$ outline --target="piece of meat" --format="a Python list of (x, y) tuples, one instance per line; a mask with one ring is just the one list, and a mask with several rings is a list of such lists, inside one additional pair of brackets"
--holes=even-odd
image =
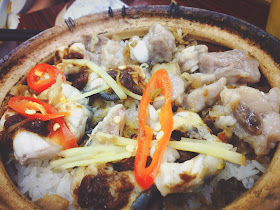
[(39, 160), (50, 159), (56, 156), (56, 153), (62, 150), (61, 146), (55, 143), (47, 137), (42, 137), (37, 134), (23, 129), (19, 129), (14, 135), (13, 144), (14, 155), (17, 161), (21, 164), (25, 164)]
[(51, 194), (51, 195), (46, 194), (43, 198), (37, 199), (39, 200), (34, 201), (35, 204), (39, 206), (43, 209), (50, 209), (63, 210), (67, 210), (69, 205), (69, 201), (64, 198), (60, 196), (55, 194)]
[(216, 78), (215, 74), (209, 74), (199, 73), (195, 73), (193, 74), (189, 74), (190, 77), (192, 81), (192, 84), (191, 84), (193, 88), (198, 88), (204, 85), (207, 85), (214, 82), (217, 78)]
[(263, 133), (259, 135), (251, 135), (248, 133), (246, 131), (240, 124), (236, 123), (234, 130), (235, 135), (240, 139), (246, 142), (253, 148), (256, 155), (264, 155), (269, 153), (270, 149), (274, 148), (275, 146), (275, 142), (269, 142), (267, 138)]
[[(181, 77), (174, 73), (170, 73), (169, 71), (168, 75), (171, 82), (172, 88), (171, 101), (173, 102), (175, 101), (182, 96), (184, 92), (186, 87), (185, 84), (184, 80)], [(157, 109), (158, 109), (163, 106), (164, 102), (163, 98), (162, 100), (154, 101), (153, 106)]]
[(280, 115), (276, 113), (271, 112), (269, 113), (263, 117), (263, 135), (265, 135), (267, 139), (268, 143), (273, 142), (275, 142), (280, 141)]
[(201, 111), (208, 106), (213, 105), (216, 101), (219, 96), (220, 93), (224, 88), (226, 84), (226, 80), (225, 78), (221, 78), (216, 82), (212, 84), (205, 86), (196, 89), (186, 96), (185, 101), (184, 99), (183, 105), (185, 109), (190, 110), (195, 112), (199, 112)]
[(259, 82), (261, 77), (259, 69), (258, 70), (259, 63), (256, 59), (250, 56), (245, 52), (237, 49), (223, 52), (217, 52), (205, 53), (201, 54), (200, 59), (199, 70), (201, 73), (214, 74), (218, 78), (225, 77), (227, 80), (227, 84), (248, 83), (255, 83)]
[[(169, 177), (165, 180), (161, 187), (163, 193), (184, 192), (184, 190), (191, 190), (196, 187), (203, 183), (203, 179), (209, 175), (218, 173), (220, 169), (217, 168), (224, 165), (224, 161), (219, 159), (215, 158), (211, 160), (213, 164), (208, 165), (207, 161), (210, 156), (200, 157), (203, 155), (191, 154), (183, 154), (179, 151), (180, 158), (185, 158), (185, 161), (180, 161), (179, 158), (179, 163), (169, 164), (171, 165), (165, 164), (166, 169), (170, 166), (173, 170)], [(210, 130), (197, 113), (184, 110), (186, 111), (179, 111), (174, 115), (173, 120), (174, 122), (173, 127), (173, 131), (180, 132), (178, 140), (180, 140), (182, 136), (197, 139), (203, 139), (209, 141), (220, 141), (216, 136), (212, 135)], [(168, 171), (163, 171), (162, 177), (166, 176)], [(201, 171), (198, 174), (191, 170), (199, 170)], [(162, 180), (158, 180), (158, 185), (161, 185)], [(196, 162), (196, 158), (201, 161), (200, 163)], [(181, 173), (181, 170), (185, 170), (185, 173)], [(169, 185), (170, 183), (170, 190), (167, 189)], [(204, 162), (201, 166), (201, 162)], [(172, 180), (174, 177), (174, 183)], [(200, 169), (196, 167), (201, 167)], [(182, 156), (186, 155), (186, 157)], [(213, 165), (218, 164), (215, 166)]]
[(44, 121), (37, 119), (32, 120), (25, 117), (15, 112), (8, 109), (4, 114), (1, 119), (1, 123), (4, 124), (1, 136), (3, 145), (7, 146), (8, 151), (13, 149), (15, 158), (19, 161), (20, 164), (24, 164), (44, 159), (48, 159), (54, 157), (58, 151), (62, 149), (60, 145), (52, 142), (48, 137), (50, 132), (48, 128), (49, 121)]
[(37, 119), (32, 120), (25, 117), (17, 113), (12, 110), (8, 109), (4, 114), (1, 119), (1, 125), (3, 122), (3, 134), (2, 138), (5, 138), (4, 141), (8, 141), (12, 144), (8, 146), (13, 150), (15, 158), (19, 163), (23, 165), (28, 163), (46, 159), (50, 159), (56, 156), (56, 153), (62, 150), (61, 146), (55, 143), (48, 137), (50, 133), (48, 126), (49, 121), (44, 121)]
[(215, 127), (219, 128), (223, 130), (226, 129), (230, 129), (234, 127), (237, 121), (233, 116), (229, 115), (225, 116), (219, 116), (218, 119), (215, 119), (214, 122)]
[(126, 116), (125, 109), (122, 104), (118, 104), (111, 108), (111, 109), (103, 120), (98, 127), (99, 127), (98, 131), (99, 131), (111, 134), (113, 135), (122, 136), (122, 134), (125, 123)]
[[(64, 84), (66, 83), (62, 84), (62, 92), (66, 98), (66, 99), (71, 98), (77, 97), (81, 95), (82, 93), (76, 88), (68, 84)], [(76, 101), (82, 105), (87, 105), (88, 103), (88, 98), (83, 98)]]
[(109, 37), (108, 39), (107, 37), (102, 35), (98, 35), (97, 38), (98, 39), (95, 45), (94, 44), (94, 48), (93, 52), (99, 54), (101, 53), (102, 47), (109, 41)]
[[(113, 106), (107, 114), (105, 118), (100, 122), (97, 125), (93, 130), (91, 134), (93, 135), (97, 133), (98, 132), (102, 132), (114, 135), (121, 136), (122, 136), (123, 131), (125, 124), (126, 118), (126, 114), (124, 106), (122, 104), (118, 104), (118, 105)], [(91, 139), (87, 144), (94, 145), (95, 141)]]
[(221, 93), (221, 99), (224, 106), (228, 106), (229, 109), (233, 110), (237, 104), (239, 104), (241, 100), (244, 103), (254, 111), (259, 113), (263, 113), (276, 112), (277, 110), (274, 105), (275, 104), (271, 104), (268, 97), (262, 92), (254, 88), (249, 87), (245, 86), (241, 86), (241, 87), (234, 89), (224, 89)]
[(81, 41), (85, 46), (86, 51), (87, 49), (86, 57), (90, 60), (98, 65), (102, 64), (101, 63), (101, 55), (100, 55), (102, 47), (110, 40), (106, 37), (101, 35), (92, 34), (94, 35), (86, 35), (81, 37)]
[(88, 110), (78, 103), (74, 102), (68, 102), (66, 103), (61, 105), (58, 109), (59, 112), (68, 112), (71, 114), (68, 116), (64, 117), (64, 120), (67, 126), (71, 132), (75, 137), (77, 141), (81, 139), (83, 136), (85, 131), (86, 123), (90, 113), (89, 112)]
[[(256, 89), (250, 87), (244, 86), (234, 89), (226, 89), (221, 92), (221, 100), (223, 104), (224, 108), (224, 116), (233, 116), (236, 120), (236, 122), (233, 131), (238, 138), (244, 141), (249, 143), (254, 150), (256, 155), (263, 155), (268, 154), (271, 149), (275, 147), (277, 141), (280, 141), (279, 133), (280, 131), (280, 116), (278, 112), (279, 110), (279, 98), (276, 97), (272, 99), (271, 97), (275, 96), (277, 89), (275, 89), (270, 92), (266, 94)], [(215, 126), (220, 126), (216, 122)]]
[(156, 186), (162, 195), (165, 196), (168, 194), (180, 192), (187, 192), (204, 183), (204, 178), (218, 173), (220, 166), (224, 164), (223, 160), (209, 156), (201, 154), (193, 158), (182, 163), (170, 163), (166, 162), (162, 163), (158, 174), (155, 180)]
[(253, 135), (257, 135), (261, 134), (262, 124), (263, 124), (261, 115), (257, 112), (254, 112), (254, 110), (246, 105), (245, 103), (241, 102), (235, 107), (233, 114), (238, 123), (249, 133)]
[(182, 93), (184, 93), (186, 86), (185, 88), (185, 83), (183, 79), (181, 77), (174, 73), (168, 73), (170, 81), (171, 81), (172, 89), (171, 101), (175, 101)]
[(125, 64), (124, 47), (117, 41), (110, 40), (102, 47), (101, 54), (101, 65), (102, 65), (108, 68), (114, 67), (122, 65), (126, 65)]
[(91, 34), (93, 35), (86, 35), (82, 36), (80, 42), (84, 44), (86, 50), (93, 53), (100, 54), (102, 46), (107, 43), (108, 40), (110, 39), (105, 36), (101, 35)]
[(270, 89), (269, 93), (266, 94), (267, 97), (273, 110), (274, 111), (278, 113), (279, 113), (280, 109), (280, 89), (279, 87), (275, 87), (271, 89)]
[[(162, 195), (165, 196), (168, 194), (180, 192), (185, 192), (190, 191), (195, 188), (204, 183), (204, 178), (218, 173), (224, 164), (224, 161), (220, 159), (208, 156), (202, 155), (201, 154), (189, 160), (187, 160), (182, 163), (174, 163), (174, 161), (180, 158), (180, 153), (176, 150), (169, 148), (165, 152), (162, 161), (160, 169), (155, 181), (156, 186)], [(173, 129), (182, 132), (186, 136), (193, 138), (206, 139), (210, 141), (220, 141), (211, 135), (210, 131), (204, 123), (198, 114), (188, 111), (178, 111), (174, 116), (174, 120)], [(153, 152), (153, 147), (151, 150), (151, 157)]]
[(192, 72), (196, 71), (199, 67), (199, 59), (201, 54), (204, 53), (208, 52), (208, 47), (205, 45), (197, 45), (195, 46), (191, 46), (186, 48), (180, 52), (175, 55), (175, 59), (172, 61), (179, 64), (182, 72)]
[(175, 40), (174, 36), (173, 35), (170, 31), (160, 24), (158, 23), (154, 23), (150, 28), (148, 33), (143, 37), (143, 41), (145, 42), (149, 52), (149, 61), (160, 62), (165, 62), (163, 61), (170, 62), (172, 59), (172, 54), (176, 47)]
[(236, 89), (239, 94), (241, 97), (241, 101), (245, 103), (250, 107), (256, 112), (261, 113), (267, 113), (273, 111), (277, 111), (273, 109), (274, 107), (270, 104), (268, 99), (266, 98), (264, 93), (256, 89), (249, 87), (245, 86), (239, 87), (241, 88)]
[(254, 150), (256, 155), (263, 155), (268, 154), (271, 149), (275, 147), (276, 143), (276, 142), (280, 141), (280, 115), (276, 113), (272, 112), (270, 112), (263, 117), (263, 125), (262, 127), (261, 134), (257, 135), (250, 135), (240, 124), (236, 124), (235, 131), (234, 131), (237, 136), (241, 139), (249, 143), (250, 145)]

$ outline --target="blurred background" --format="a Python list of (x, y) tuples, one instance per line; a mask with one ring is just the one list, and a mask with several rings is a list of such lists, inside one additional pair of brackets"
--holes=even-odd
[[(123, 7), (123, 5), (127, 7), (131, 6), (146, 5), (170, 5), (172, 2), (177, 3), (181, 6), (193, 7), (210, 10), (231, 15), (246, 21), (260, 28), (265, 30), (271, 4), (271, 0), (188, 0), (121, 0), (68, 0), (0, 0), (0, 28), (5, 29), (17, 29), (17, 34), (19, 29), (23, 33), (32, 32), (34, 34), (59, 24), (64, 24), (64, 18), (71, 17), (74, 19), (81, 16), (100, 11), (108, 10), (108, 6), (110, 6), (114, 9)], [(5, 34), (8, 30), (0, 32), (0, 59), (7, 54), (17, 46), (22, 43), (22, 40), (13, 40), (7, 41), (7, 36), (5, 40)], [(280, 10), (280, 0), (272, 0), (275, 5), (277, 6), (275, 2), (278, 2), (277, 14)], [(272, 29), (274, 25), (277, 21), (273, 20)], [(278, 22), (280, 22), (280, 17), (278, 17)]]

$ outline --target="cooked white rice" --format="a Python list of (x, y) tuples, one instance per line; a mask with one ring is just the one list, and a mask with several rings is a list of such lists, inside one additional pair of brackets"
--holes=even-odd
[(52, 170), (48, 167), (49, 161), (39, 161), (39, 162), (28, 164), (27, 166), (23, 166), (19, 164), (16, 165), (17, 172), (13, 178), (18, 185), (18, 189), (20, 190), (22, 194), (29, 195), (32, 201), (36, 201), (38, 199), (43, 197), (47, 194), (56, 194), (66, 199), (70, 202), (70, 206), (73, 202), (73, 199), (70, 192), (70, 186), (72, 177), (74, 170), (70, 173), (66, 170), (60, 171), (62, 172), (57, 172)]
[[(17, 173), (13, 177), (14, 180), (18, 185), (19, 190), (25, 195), (29, 195), (33, 202), (42, 197), (47, 194), (56, 194), (61, 196), (70, 201), (70, 205), (69, 209), (73, 207), (73, 199), (71, 195), (70, 188), (71, 180), (75, 170), (70, 173), (66, 170), (59, 172), (53, 171), (48, 167), (49, 161), (41, 161), (24, 166), (16, 164)], [(259, 175), (265, 171), (266, 167), (255, 160), (246, 160), (246, 166), (242, 166), (234, 164), (227, 162), (224, 170), (217, 175), (211, 182), (210, 185), (205, 185), (197, 191), (202, 193), (208, 203), (212, 203), (211, 198), (211, 193), (213, 192), (213, 188), (215, 187), (219, 180), (223, 179), (227, 180), (233, 177), (241, 181), (246, 189), (250, 189), (254, 184), (260, 177)], [(199, 208), (199, 202), (194, 199), (194, 200), (189, 201), (189, 209), (195, 209)]]
[(266, 168), (266, 166), (262, 165), (258, 162), (255, 160), (246, 160), (246, 166), (239, 165), (227, 162), (226, 161), (226, 165), (225, 169), (216, 176), (211, 183), (211, 186), (215, 186), (219, 180), (223, 179), (227, 180), (231, 178), (231, 177), (235, 177), (237, 180), (241, 181), (246, 189), (250, 189), (254, 184), (260, 177), (260, 174), (264, 173)]

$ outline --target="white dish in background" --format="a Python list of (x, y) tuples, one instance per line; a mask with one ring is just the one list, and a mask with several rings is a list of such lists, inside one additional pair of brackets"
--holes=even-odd
[(15, 14), (20, 14), (24, 13), (30, 9), (34, 3), (34, 0), (9, 0), (13, 3), (12, 4), (11, 12)]
[(66, 19), (70, 17), (73, 19), (74, 19), (87, 15), (108, 10), (109, 5), (112, 9), (119, 9), (123, 7), (121, 6), (128, 6), (119, 0), (102, 0), (104, 1), (96, 0), (76, 0), (67, 10), (64, 15), (64, 19)]
[[(4, 1), (0, 1), (0, 28), (15, 29), (18, 27), (19, 21), (19, 17), (17, 14), (21, 11), (23, 11), (29, 9), (32, 5), (34, 1), (34, 0), (6, 0), (2, 0)], [(6, 42), (0, 43), (0, 58), (4, 57), (7, 54), (17, 46), (17, 43), (14, 41), (10, 41)]]

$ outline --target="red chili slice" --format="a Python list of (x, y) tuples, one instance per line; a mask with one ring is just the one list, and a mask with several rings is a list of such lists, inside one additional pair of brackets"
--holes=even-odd
[[(17, 96), (13, 97), (9, 100), (8, 105), (17, 112), (29, 118), (34, 119), (40, 119), (44, 121), (60, 117), (66, 116), (70, 114), (69, 112), (62, 112), (60, 113), (51, 111), (55, 108), (50, 104), (45, 103), (35, 98), (31, 97), (20, 96)], [(32, 113), (30, 112), (35, 112), (37, 113)]]
[[(69, 115), (69, 112), (59, 112), (50, 104), (45, 103), (33, 97), (16, 96), (9, 99), (8, 105), (17, 112), (31, 119), (40, 119), (44, 121), (51, 120), (49, 129), (51, 132), (49, 137), (55, 142), (62, 146), (64, 150), (65, 149), (73, 148), (78, 146), (76, 140), (74, 136), (68, 128), (64, 121), (62, 117)], [(58, 123), (59, 125), (58, 129), (54, 131), (53, 127), (55, 123)]]
[[(171, 99), (172, 87), (170, 81), (167, 70), (161, 69), (154, 73), (148, 83), (146, 87), (140, 103), (138, 116), (139, 120), (138, 143), (138, 147), (136, 153), (135, 163), (134, 167), (135, 177), (137, 182), (139, 186), (145, 189), (149, 188), (154, 182), (154, 180), (157, 175), (164, 152), (168, 144), (171, 135), (173, 124), (173, 116), (171, 103)], [(152, 160), (151, 164), (146, 168), (147, 158), (149, 156), (153, 134), (153, 131), (146, 123), (147, 108), (151, 101), (151, 95), (155, 90), (159, 91), (164, 94), (164, 104), (160, 111), (159, 116), (159, 121), (161, 125), (161, 131), (164, 132), (162, 137), (158, 140)]]
[(56, 67), (48, 64), (42, 63), (41, 63), (32, 68), (29, 72), (27, 76), (27, 82), (29, 87), (37, 93), (40, 93), (53, 85), (56, 81), (58, 75), (61, 74), (62, 76), (62, 80), (65, 81), (66, 81), (66, 79), (62, 71)]

